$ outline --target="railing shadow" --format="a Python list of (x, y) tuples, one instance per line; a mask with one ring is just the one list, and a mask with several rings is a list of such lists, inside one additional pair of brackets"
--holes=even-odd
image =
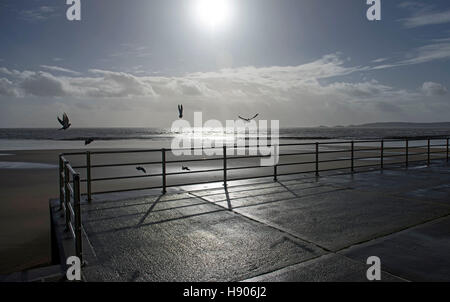
[(142, 225), (145, 220), (155, 207), (158, 203), (162, 197), (164, 195), (160, 195), (153, 203), (151, 206), (141, 219), (136, 226), (137, 229), (140, 225)]
[[(232, 198), (231, 198), (227, 187), (224, 186), (222, 193), (216, 193), (216, 195), (223, 194), (225, 195), (225, 199), (211, 201), (204, 199), (200, 196), (193, 195), (192, 199), (199, 199), (203, 202), (186, 205), (176, 206), (154, 211), (155, 206), (160, 203), (160, 199), (163, 195), (159, 196), (152, 204), (150, 208), (146, 212), (142, 212), (115, 216), (105, 218), (93, 219), (83, 222), (86, 223), (95, 223), (107, 220), (122, 219), (126, 217), (136, 216), (144, 214), (144, 216), (140, 218), (138, 223), (128, 226), (113, 228), (97, 232), (94, 234), (101, 234), (133, 229), (137, 229), (144, 227), (196, 217), (213, 214), (226, 211), (229, 212), (234, 210), (268, 204), (283, 202), (291, 200), (323, 194), (346, 189), (347, 188), (339, 188), (331, 187), (326, 191), (300, 195), (295, 192), (307, 189), (313, 189), (321, 187), (325, 187), (323, 185), (307, 187), (294, 190), (279, 181), (277, 182), (278, 188), (283, 189), (272, 193), (261, 193)], [(212, 205), (220, 208), (208, 211), (209, 208), (198, 213), (190, 214), (181, 213), (181, 216), (167, 218), (145, 223), (143, 222), (152, 214), (167, 212), (166, 216), (169, 216), (181, 209), (186, 208), (193, 208), (193, 210), (206, 205)], [(266, 198), (256, 202), (252, 202), (248, 204), (243, 204), (235, 206), (232, 205), (232, 200), (238, 201), (247, 198), (255, 198), (268, 197), (275, 194), (279, 195), (284, 192), (290, 193), (291, 197), (276, 198), (267, 200)], [(226, 202), (224, 206), (217, 204)], [(115, 224), (109, 223), (107, 225), (113, 225)]]

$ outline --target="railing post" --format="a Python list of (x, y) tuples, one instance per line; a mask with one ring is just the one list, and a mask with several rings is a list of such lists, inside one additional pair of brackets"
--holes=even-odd
[(429, 167), (430, 163), (430, 159), (431, 160), (430, 156), (430, 152), (431, 146), (430, 139), (428, 139), (427, 150), (428, 150), (427, 153), (427, 164)]
[(59, 195), (60, 207), (60, 211), (63, 207), (64, 197), (64, 176), (63, 178), (64, 169), (62, 156), (60, 154), (59, 159)]
[(449, 159), (449, 138), (447, 138), (446, 141), (446, 160), (448, 163)]
[(223, 177), (224, 185), (226, 188), (227, 184), (227, 151), (226, 146), (223, 146)]
[(315, 144), (315, 175), (318, 176), (319, 176), (319, 144), (317, 141)]
[(70, 178), (69, 169), (67, 168), (68, 162), (69, 161), (64, 161), (64, 177), (65, 197), (65, 224), (66, 222), (65, 230), (67, 231), (69, 230), (70, 218), (70, 211), (69, 206), (71, 195), (69, 188), (69, 184)]
[(354, 172), (354, 141), (351, 141), (351, 172)]
[(381, 154), (380, 153), (381, 160), (381, 169), (384, 169), (384, 140), (381, 140), (381, 152), (380, 150)]
[(408, 138), (406, 138), (405, 143), (405, 150), (406, 148), (405, 153), (406, 151), (405, 156), (406, 154), (405, 163), (406, 167), (408, 167), (409, 163), (409, 143)]
[(273, 179), (275, 183), (278, 179), (277, 178), (277, 165), (274, 165), (274, 178)]
[(75, 226), (74, 224), (75, 231), (74, 229), (75, 235), (75, 247), (76, 255), (80, 260), (81, 263), (83, 263), (82, 239), (82, 237), (81, 216), (80, 193), (80, 177), (78, 173), (73, 175), (74, 202)]
[(91, 192), (91, 156), (90, 151), (87, 151), (86, 154), (86, 161), (87, 171), (86, 169), (87, 175), (87, 197), (88, 202), (90, 202), (92, 201)]
[(167, 190), (166, 189), (166, 150), (164, 147), (162, 150), (161, 148), (162, 154), (162, 193), (165, 194), (166, 194)]

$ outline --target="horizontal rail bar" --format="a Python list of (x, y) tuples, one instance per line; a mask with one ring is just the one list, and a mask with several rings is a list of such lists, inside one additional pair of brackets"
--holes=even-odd
[[(161, 186), (156, 186), (152, 187), (136, 188), (125, 189), (117, 190), (100, 191), (98, 192), (92, 192), (92, 194), (97, 194), (95, 195), (102, 194), (116, 193), (125, 192), (139, 191), (146, 190), (160, 189), (163, 187)], [(87, 194), (82, 194), (85, 195)]]
[[(192, 174), (201, 173), (207, 173), (218, 172), (222, 172), (223, 170), (221, 167), (220, 169), (216, 169), (202, 170), (195, 171), (179, 172), (174, 172), (166, 173), (167, 176), (174, 175)], [(229, 170), (228, 168), (227, 170)]]
[[(159, 177), (163, 175), (161, 174), (148, 174), (146, 175), (125, 176), (111, 177), (99, 178), (95, 178), (91, 179), (92, 182), (103, 181), (119, 180), (124, 179), (144, 178), (153, 177)], [(85, 182), (88, 180), (84, 179), (82, 180), (79, 181)]]

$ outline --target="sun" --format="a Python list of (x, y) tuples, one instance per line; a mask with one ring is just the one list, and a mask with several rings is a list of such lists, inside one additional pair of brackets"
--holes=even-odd
[(231, 7), (230, 0), (196, 0), (194, 4), (194, 14), (197, 21), (201, 26), (211, 29), (217, 29), (226, 25), (230, 22), (231, 14)]

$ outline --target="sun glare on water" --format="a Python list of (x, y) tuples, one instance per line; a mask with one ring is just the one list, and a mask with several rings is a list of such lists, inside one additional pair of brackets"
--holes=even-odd
[(194, 7), (194, 12), (195, 18), (199, 24), (205, 28), (214, 30), (226, 26), (230, 22), (232, 10), (231, 7), (230, 0), (195, 0)]

